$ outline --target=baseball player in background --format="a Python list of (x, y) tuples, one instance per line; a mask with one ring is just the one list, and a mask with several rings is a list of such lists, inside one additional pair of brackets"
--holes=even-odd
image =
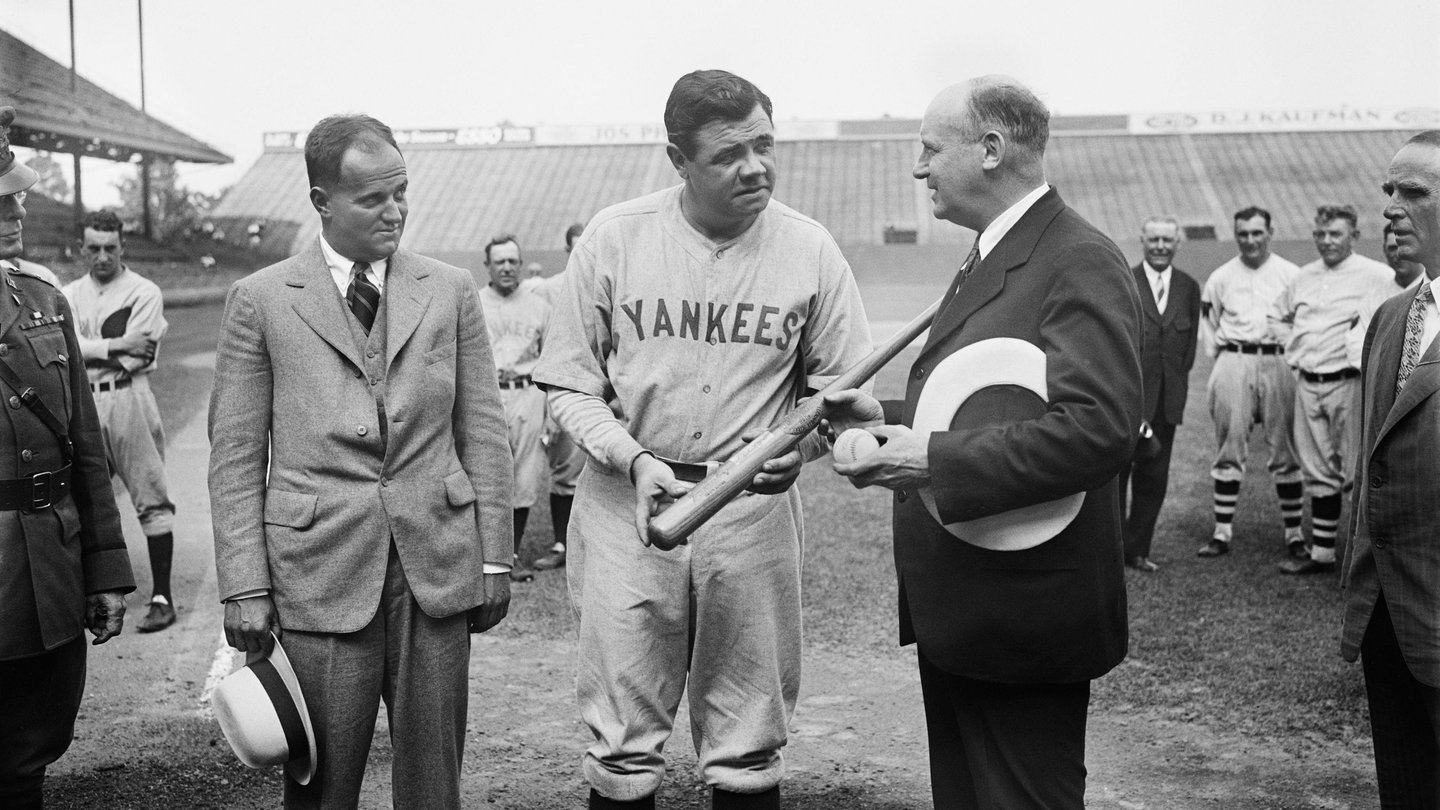
[(1199, 557), (1215, 557), (1228, 553), (1233, 534), (1233, 519), (1244, 472), (1250, 428), (1258, 421), (1269, 449), (1267, 468), (1273, 477), (1282, 512), (1285, 544), (1294, 559), (1307, 556), (1302, 529), (1303, 487), (1292, 439), (1295, 378), (1283, 358), (1289, 326), (1269, 319), (1270, 310), (1298, 270), (1297, 266), (1269, 250), (1273, 230), (1269, 211), (1251, 206), (1235, 213), (1234, 230), (1240, 254), (1215, 270), (1206, 281), (1201, 298), (1203, 348), (1215, 361), (1208, 383), (1209, 404), (1218, 446), (1211, 473), (1214, 484), (1215, 528), (1211, 540), (1199, 548)]
[(92, 211), (83, 222), (79, 253), (89, 272), (61, 288), (73, 308), (80, 346), (103, 433), (110, 472), (121, 479), (132, 500), (146, 541), (152, 577), (152, 597), (146, 614), (136, 626), (141, 633), (164, 630), (177, 620), (171, 590), (175, 504), (170, 500), (164, 462), (165, 435), (149, 380), (156, 367), (157, 348), (168, 327), (163, 311), (163, 296), (158, 286), (125, 266), (123, 223), (112, 210)]
[[(534, 561), (533, 566), (536, 570), (549, 570), (565, 566), (567, 554), (568, 528), (577, 481), (585, 462), (585, 454), (560, 426), (548, 409), (542, 441), (549, 462), (550, 478), (550, 508), (553, 532), (553, 542), (549, 551)], [(553, 304), (563, 284), (565, 274), (563, 270), (553, 276), (543, 278), (532, 290)], [(566, 254), (572, 253), (575, 242), (583, 232), (584, 224), (576, 223), (569, 226), (564, 234)]]
[(551, 309), (550, 304), (542, 297), (522, 288), (520, 282), (522, 263), (520, 247), (515, 237), (507, 234), (495, 237), (484, 248), (490, 281), (480, 294), (489, 339), (494, 355), (514, 466), (514, 562), (509, 574), (512, 581), (533, 581), (534, 571), (523, 563), (519, 554), (529, 512), (535, 501), (545, 476), (546, 461), (541, 442), (546, 406), (544, 393), (534, 385), (531, 375), (539, 359)]
[(1336, 537), (1342, 509), (1342, 494), (1348, 491), (1359, 439), (1360, 371), (1364, 337), (1375, 309), (1395, 291), (1392, 272), (1385, 264), (1354, 253), (1353, 242), (1359, 235), (1357, 214), (1351, 206), (1324, 205), (1317, 209), (1313, 236), (1320, 258), (1302, 267), (1282, 291), (1269, 316), (1289, 329), (1285, 358), (1296, 374), (1294, 441), (1312, 514), (1312, 543), (1306, 555), (1280, 563), (1283, 574), (1334, 572)]
[(577, 699), (595, 740), (582, 759), (592, 808), (651, 808), (665, 772), (663, 750), (688, 679), (692, 735), (714, 808), (778, 808), (787, 730), (800, 685), (802, 524), (799, 492), (792, 487), (803, 462), (826, 454), (826, 443), (812, 433), (796, 449), (768, 461), (749, 489), (673, 551), (648, 547), (645, 526), (665, 501), (683, 494), (708, 463), (723, 460), (742, 447), (746, 437), (781, 419), (807, 391), (821, 388), (870, 352), (867, 321), (850, 268), (829, 233), (814, 221), (771, 199), (777, 169), (771, 101), (752, 83), (722, 70), (688, 73), (676, 82), (666, 105), (667, 153), (683, 184), (608, 208), (594, 217), (572, 253), (536, 379), (545, 388), (557, 420), (591, 457), (580, 477), (572, 521), (568, 583), (581, 621)]

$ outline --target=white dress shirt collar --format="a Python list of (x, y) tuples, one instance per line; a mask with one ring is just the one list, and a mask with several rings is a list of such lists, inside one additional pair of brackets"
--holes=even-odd
[(1031, 191), (989, 223), (979, 237), (979, 252), (981, 260), (985, 259), (1004, 236), (1033, 205), (1049, 190), (1049, 184), (1043, 184)]
[[(348, 293), (353, 265), (357, 263), (341, 255), (332, 247), (322, 235), (320, 239), (321, 250), (332, 278), (342, 298)], [(385, 286), (388, 263), (388, 258), (371, 263), (367, 276), (376, 287), (383, 294)]]

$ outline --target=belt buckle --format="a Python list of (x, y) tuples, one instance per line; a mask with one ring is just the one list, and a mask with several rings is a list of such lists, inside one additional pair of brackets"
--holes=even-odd
[(28, 511), (39, 511), (52, 506), (51, 493), (51, 482), (53, 478), (53, 472), (46, 471), (31, 475), (32, 486), (31, 499), (31, 505)]

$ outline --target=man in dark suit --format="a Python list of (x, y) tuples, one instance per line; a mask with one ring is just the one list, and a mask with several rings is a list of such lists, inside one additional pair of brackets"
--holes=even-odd
[(1182, 422), (1188, 391), (1188, 377), (1195, 358), (1200, 304), (1200, 290), (1196, 280), (1173, 266), (1173, 259), (1181, 241), (1180, 225), (1173, 217), (1152, 217), (1142, 225), (1143, 262), (1131, 269), (1141, 298), (1142, 324), (1141, 365), (1143, 381), (1145, 423), (1134, 460), (1121, 473), (1118, 484), (1123, 504), (1130, 499), (1124, 525), (1124, 549), (1126, 565), (1142, 572), (1156, 572), (1160, 567), (1149, 558), (1156, 523), (1167, 491), (1169, 470), (1176, 427)]
[(1391, 160), (1383, 187), (1390, 200), (1383, 214), (1391, 223), (1401, 259), (1421, 263), (1427, 272), (1418, 285), (1387, 300), (1375, 313), (1365, 338), (1362, 363), (1363, 431), (1353, 506), (1353, 522), (1341, 585), (1346, 591), (1341, 653), (1349, 661), (1361, 658), (1368, 694), (1379, 790), (1382, 808), (1440, 809), (1440, 601), (1440, 548), (1435, 527), (1440, 524), (1440, 395), (1440, 345), (1433, 340), (1440, 326), (1433, 288), (1440, 265), (1440, 130), (1431, 130), (1412, 137)]
[[(1128, 643), (1117, 475), (1130, 460), (1141, 419), (1140, 308), (1136, 286), (1118, 247), (1066, 205), (1044, 179), (1043, 154), (1048, 134), (1048, 111), (1028, 89), (1005, 77), (984, 77), (947, 89), (931, 103), (921, 127), (922, 152), (913, 173), (931, 188), (935, 216), (980, 232), (909, 374), (905, 400), (880, 403), (858, 390), (834, 395), (833, 429), (865, 425), (886, 444), (854, 463), (834, 467), (856, 485), (892, 488), (902, 643), (917, 643), (928, 730), (932, 786), (936, 808), (1082, 808), (1085, 779), (1084, 742), (1090, 683), (1123, 660)], [(942, 360), (991, 337), (1019, 339), (1044, 352), (1046, 402), (1004, 384), (981, 390), (967, 400), (947, 430), (912, 431), (917, 406)], [(1002, 551), (978, 547), (968, 527), (946, 527), (1064, 498), (1078, 501), (1078, 515), (1044, 543), (1024, 550)], [(1034, 418), (1012, 421), (1022, 408)]]
[(271, 649), (271, 632), (281, 633), (314, 722), (319, 772), (305, 786), (286, 776), (285, 807), (355, 807), (381, 698), (387, 704), (394, 754), (393, 791), (396, 808), (457, 807), (468, 701), (469, 627), (482, 632), (506, 616), (512, 555), (511, 461), (497, 378), (475, 283), (469, 272), (399, 248), (408, 210), (407, 169), (389, 127), (367, 115), (327, 117), (310, 130), (305, 147), (310, 199), (321, 220), (321, 235), (300, 253), (236, 282), (225, 304), (209, 418), (211, 495), (219, 592), (225, 601), (224, 630), (231, 646), (253, 653)]
[(58, 288), (16, 265), (23, 243), (24, 197), (39, 175), (15, 159), (6, 137), (15, 110), (0, 106), (0, 400), (8, 404), (0, 418), (0, 628), (0, 806), (9, 810), (34, 810), (42, 807), (42, 786), (47, 767), (69, 748), (86, 681), (86, 628), (100, 645), (121, 632), (125, 610), (124, 595), (135, 588), (106, 461), (105, 445), (68, 305)]

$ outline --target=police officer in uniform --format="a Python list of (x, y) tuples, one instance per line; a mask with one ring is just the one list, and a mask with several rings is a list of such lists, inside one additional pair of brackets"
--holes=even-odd
[(0, 591), (0, 799), (0, 807), (16, 810), (41, 808), (44, 770), (69, 748), (84, 687), (86, 661), (85, 628), (99, 645), (122, 631), (125, 595), (135, 587), (107, 469), (101, 432), (66, 298), (53, 285), (21, 269), (15, 261), (21, 251), (24, 192), (38, 180), (36, 172), (16, 161), (7, 140), (14, 109), (0, 106), (0, 404)]

